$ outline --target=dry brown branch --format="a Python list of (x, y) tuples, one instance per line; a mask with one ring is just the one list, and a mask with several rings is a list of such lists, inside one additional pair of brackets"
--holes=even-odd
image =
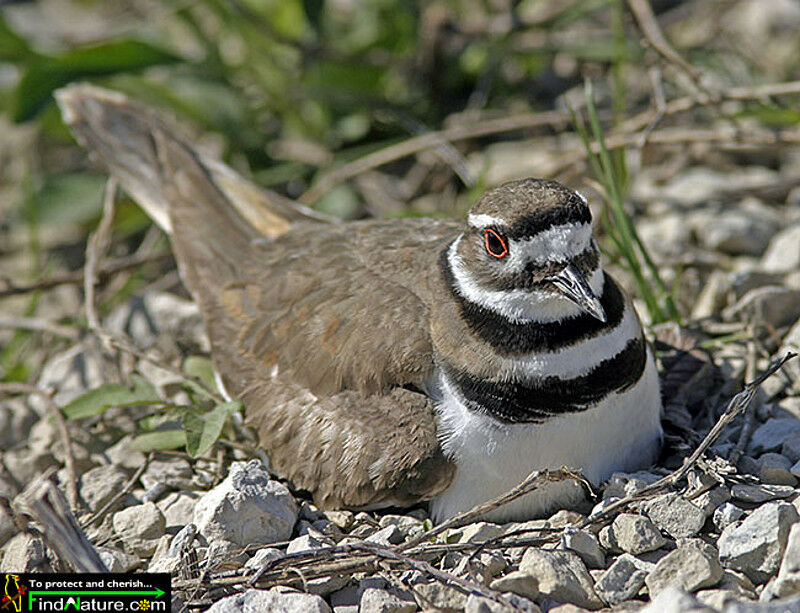
[(122, 489), (118, 492), (102, 507), (96, 511), (82, 522), (82, 526), (86, 528), (96, 523), (104, 517), (108, 512), (119, 500), (130, 492), (151, 463), (154, 455), (150, 452), (142, 465), (138, 467), (136, 471), (124, 485)]
[(47, 333), (56, 336), (62, 337), (73, 341), (79, 339), (80, 333), (77, 329), (40, 318), (26, 317), (17, 317), (0, 315), (0, 328), (15, 329), (22, 329)]
[(110, 244), (115, 210), (115, 201), (117, 189), (117, 181), (112, 177), (107, 180), (103, 198), (103, 214), (95, 232), (91, 234), (87, 242), (84, 275), (85, 309), (88, 327), (102, 343), (108, 353), (112, 352), (112, 345), (108, 335), (103, 328), (96, 310), (95, 297), (96, 271), (100, 260), (106, 253)]
[[(742, 101), (761, 100), (779, 96), (800, 94), (800, 80), (782, 83), (753, 86), (735, 87), (722, 91), (717, 98), (704, 94), (696, 96), (687, 96), (671, 100), (664, 106), (662, 116), (669, 117), (690, 111), (697, 108), (714, 105), (726, 101)], [(618, 133), (624, 133), (637, 132), (645, 128), (653, 119), (654, 111), (650, 109), (621, 122), (618, 128)]]
[(70, 507), (74, 512), (78, 509), (77, 476), (72, 448), (68, 430), (62, 413), (53, 400), (55, 389), (39, 387), (33, 384), (17, 383), (0, 383), (0, 396), (7, 394), (21, 394), (36, 395), (42, 398), (56, 425), (64, 451), (65, 460), (64, 462), (67, 473), (67, 495)]
[(667, 61), (688, 75), (695, 85), (705, 90), (700, 83), (701, 75), (698, 70), (691, 65), (673, 48), (664, 35), (656, 19), (651, 6), (648, 0), (628, 0), (629, 6), (647, 43), (661, 56)]
[[(795, 129), (785, 129), (770, 131), (764, 130), (756, 132), (752, 131), (745, 132), (729, 127), (720, 127), (712, 129), (703, 129), (698, 127), (668, 128), (651, 132), (646, 139), (649, 145), (672, 145), (715, 144), (719, 150), (738, 150), (755, 147), (766, 147), (785, 144), (800, 144), (800, 132)], [(584, 161), (588, 156), (586, 149), (582, 146), (569, 151), (558, 158), (551, 166), (550, 173), (556, 175), (573, 165)], [(609, 151), (638, 145), (641, 138), (641, 133), (624, 133), (616, 132), (606, 137), (605, 146)], [(593, 142), (591, 146), (592, 153), (599, 153), (600, 149), (599, 143)]]
[(417, 570), (432, 577), (443, 584), (453, 586), (466, 594), (475, 594), (509, 607), (515, 610), (520, 609), (502, 597), (500, 593), (476, 582), (467, 580), (448, 572), (437, 569), (428, 562), (417, 560), (396, 550), (368, 543), (355, 543), (344, 547), (356, 551), (364, 551), (376, 557), (388, 560), (396, 561), (412, 569)]
[(538, 470), (531, 473), (525, 480), (509, 491), (495, 498), (475, 506), (470, 510), (460, 513), (435, 527), (431, 530), (409, 541), (401, 546), (401, 550), (407, 550), (423, 542), (434, 538), (448, 529), (462, 525), (480, 517), (491, 511), (500, 507), (535, 490), (545, 484), (568, 480), (574, 480), (591, 491), (591, 487), (586, 479), (575, 470), (565, 467), (554, 470)]
[(17, 498), (17, 505), (41, 525), (43, 536), (49, 547), (58, 554), (59, 558), (69, 563), (76, 572), (109, 572), (95, 549), (78, 524), (59, 489), (47, 479), (41, 477)]
[(570, 122), (570, 114), (563, 112), (524, 113), (517, 116), (496, 118), (428, 133), (414, 137), (364, 156), (322, 175), (320, 179), (299, 198), (300, 202), (309, 204), (314, 202), (336, 185), (350, 179), (359, 174), (397, 160), (443, 144), (499, 133), (547, 126), (556, 129), (567, 127)]
[[(733, 465), (737, 464), (749, 441), (755, 426), (755, 412), (751, 403), (744, 409), (744, 422), (738, 439), (736, 444), (727, 458)], [(747, 344), (747, 353), (745, 373), (745, 380), (751, 380), (755, 378), (757, 366), (757, 356), (755, 338), (756, 329), (754, 325), (751, 321), (748, 326), (747, 333), (749, 337)]]
[[(0, 278), (0, 298), (47, 290), (61, 285), (72, 284), (82, 284), (84, 280), (84, 271), (82, 270), (59, 274), (49, 278), (41, 279), (30, 284), (18, 285), (6, 278)], [(100, 282), (117, 273), (139, 267), (145, 264), (171, 259), (173, 256), (171, 252), (164, 252), (156, 254), (127, 256), (110, 261), (96, 270), (97, 281)]]
[[(519, 130), (524, 130), (547, 126), (555, 130), (567, 128), (572, 123), (569, 114), (562, 112), (541, 112), (479, 121), (468, 125), (461, 125), (415, 137), (366, 155), (323, 174), (298, 200), (304, 203), (313, 203), (333, 187), (362, 173), (413, 154), (438, 146), (443, 142), (454, 142)], [(800, 81), (788, 82), (749, 87), (736, 87), (725, 90), (713, 97), (706, 93), (675, 99), (669, 102), (661, 109), (649, 109), (620, 124), (617, 135), (636, 133), (633, 143), (642, 138), (640, 133), (659, 115), (664, 118), (687, 112), (696, 108), (731, 101), (761, 100), (776, 96), (800, 94)], [(580, 145), (575, 153), (585, 153)]]

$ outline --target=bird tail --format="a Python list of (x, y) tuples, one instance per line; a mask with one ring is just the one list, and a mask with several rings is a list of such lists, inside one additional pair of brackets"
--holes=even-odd
[(285, 232), (293, 222), (303, 220), (329, 221), (319, 214), (276, 193), (265, 190), (246, 180), (228, 166), (200, 154), (155, 111), (130, 99), (121, 93), (87, 84), (74, 84), (56, 91), (56, 98), (65, 122), (71, 129), (79, 143), (101, 162), (158, 225), (172, 235), (172, 222), (170, 214), (170, 196), (175, 178), (169, 171), (170, 162), (165, 150), (181, 149), (189, 156), (209, 188), (219, 193), (227, 204), (262, 235), (275, 237)]

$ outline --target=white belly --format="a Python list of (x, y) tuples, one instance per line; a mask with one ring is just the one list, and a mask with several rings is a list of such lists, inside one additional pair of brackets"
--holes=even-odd
[[(578, 469), (594, 484), (598, 484), (617, 471), (633, 471), (647, 466), (654, 461), (662, 436), (660, 420), (661, 406), (658, 375), (650, 350), (644, 374), (637, 384), (624, 392), (611, 394), (601, 402), (583, 412), (566, 414), (539, 424), (503, 424), (489, 416), (471, 412), (449, 393), (437, 406), (440, 436), (444, 453), (456, 463), (456, 474), (449, 488), (430, 502), (432, 517), (438, 522), (504, 493), (517, 485), (534, 470), (566, 466)], [(569, 481), (549, 485), (524, 496), (488, 514), (485, 519), (499, 522), (530, 519), (576, 503), (584, 496), (579, 485)]]

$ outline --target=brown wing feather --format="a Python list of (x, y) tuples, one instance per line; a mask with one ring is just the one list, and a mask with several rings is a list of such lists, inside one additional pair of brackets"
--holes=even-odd
[[(189, 148), (158, 135), (156, 141), (169, 199), (174, 245), (183, 279), (201, 306), (211, 341), (215, 365), (231, 394), (245, 402), (249, 421), (256, 427), (277, 471), (313, 493), (322, 506), (363, 506), (383, 504), (404, 504), (432, 497), (450, 483), (454, 468), (439, 451), (433, 407), (427, 396), (399, 387), (408, 384), (423, 387), (434, 369), (428, 322), (429, 287), (407, 288), (437, 262), (438, 253), (455, 230), (451, 224), (417, 220), (408, 222), (414, 241), (402, 240), (392, 225), (373, 222), (343, 225), (301, 224), (274, 240), (267, 240), (240, 217)], [(397, 268), (369, 264), (397, 257)]]

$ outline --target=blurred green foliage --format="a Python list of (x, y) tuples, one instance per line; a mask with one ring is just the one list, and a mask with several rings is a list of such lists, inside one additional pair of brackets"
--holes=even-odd
[[(641, 56), (638, 42), (609, 35), (576, 42), (553, 35), (588, 15), (603, 23), (609, 6), (619, 4), (618, 0), (596, 0), (565, 4), (563, 9), (529, 26), (524, 17), (543, 3), (533, 0), (508, 4), (469, 0), (423, 3), (408, 0), (334, 1), (312, 0), (157, 0), (153, 16), (110, 38), (46, 53), (14, 31), (0, 16), (0, 62), (14, 63), (20, 75), (2, 106), (15, 121), (38, 121), (48, 135), (63, 142), (67, 134), (53, 115), (52, 91), (73, 80), (89, 80), (115, 88), (193, 121), (200, 129), (225, 135), (223, 157), (240, 168), (245, 167), (260, 182), (296, 197), (311, 185), (317, 172), (420, 132), (439, 128), (448, 115), (470, 108), (516, 109), (550, 105), (554, 97), (579, 81), (557, 75), (552, 68), (553, 58), (560, 52), (581, 61), (622, 62)], [(348, 212), (353, 195), (340, 190), (332, 209)], [(100, 6), (99, 0), (85, 0), (85, 6)]]

